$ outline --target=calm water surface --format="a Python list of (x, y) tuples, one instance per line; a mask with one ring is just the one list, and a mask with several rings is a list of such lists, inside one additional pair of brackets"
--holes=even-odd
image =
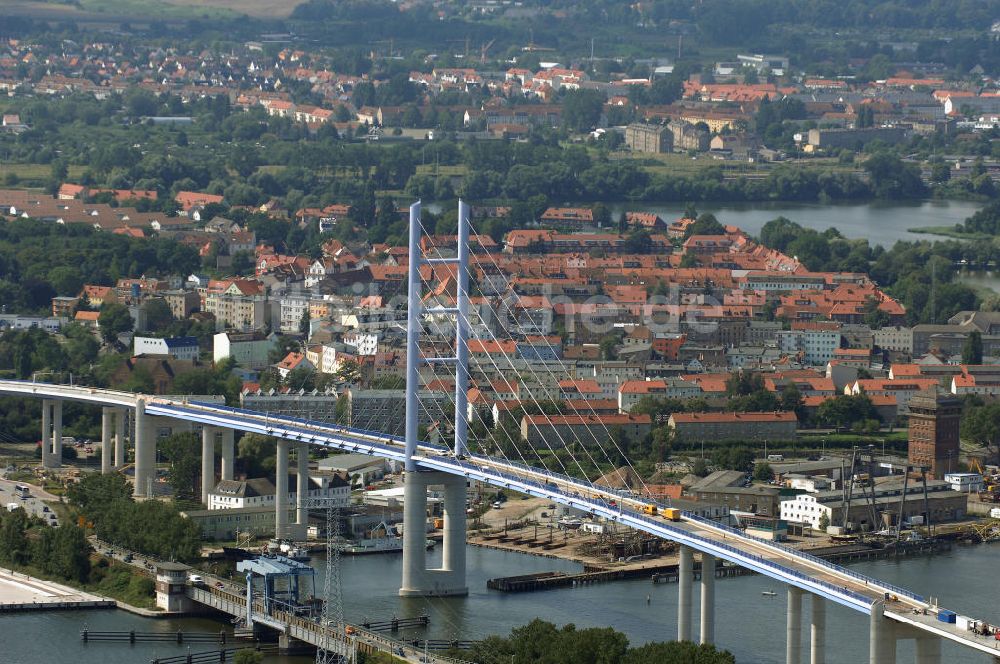
[[(526, 594), (506, 594), (486, 590), (487, 578), (547, 570), (578, 570), (578, 564), (534, 556), (469, 547), (469, 597), (438, 599), (399, 598), (396, 594), (401, 568), (401, 555), (344, 558), (344, 590), (347, 618), (354, 621), (419, 615), (425, 612), (431, 616), (431, 638), (479, 638), (492, 633), (505, 633), (537, 616), (559, 624), (572, 622), (581, 627), (610, 626), (627, 633), (632, 643), (672, 639), (676, 628), (676, 584), (653, 585), (647, 581), (631, 581)], [(9, 664), (68, 662), (75, 664), (139, 664), (155, 657), (186, 653), (188, 646), (165, 644), (81, 644), (79, 629), (170, 631), (178, 629), (216, 631), (221, 625), (203, 620), (148, 620), (118, 611), (40, 613), (0, 617), (0, 663)], [(1000, 584), (996, 572), (1000, 559), (1000, 544), (958, 548), (934, 557), (857, 564), (851, 567), (928, 596), (938, 596), (942, 604), (965, 614), (1000, 622)], [(785, 603), (783, 586), (763, 577), (755, 576), (721, 580), (717, 583), (717, 643), (735, 653), (739, 662), (770, 664), (784, 663)], [(828, 663), (853, 664), (867, 661), (867, 618), (832, 604), (827, 611)], [(944, 644), (944, 662), (977, 663), (990, 660)], [(913, 661), (912, 641), (900, 641), (898, 662)], [(308, 659), (272, 658), (270, 663), (304, 662)], [(808, 626), (809, 602), (805, 601), (803, 623)], [(777, 598), (762, 597), (762, 590), (775, 590)], [(694, 629), (697, 635), (698, 602), (695, 598)], [(440, 552), (434, 552), (430, 562), (439, 562)], [(192, 651), (212, 649), (198, 644)]]
[[(964, 201), (925, 201), (909, 203), (805, 204), (781, 202), (772, 203), (718, 204), (706, 203), (695, 205), (699, 213), (712, 212), (722, 223), (735, 225), (751, 234), (757, 235), (765, 223), (779, 216), (783, 216), (803, 226), (821, 231), (834, 226), (847, 238), (856, 239), (867, 238), (872, 245), (881, 245), (888, 249), (899, 240), (908, 241), (946, 239), (937, 236), (913, 233), (907, 229), (934, 226), (950, 226), (963, 221), (982, 207), (979, 203)], [(622, 209), (654, 211), (669, 222), (684, 213), (686, 204), (646, 204), (614, 205), (614, 219)]]

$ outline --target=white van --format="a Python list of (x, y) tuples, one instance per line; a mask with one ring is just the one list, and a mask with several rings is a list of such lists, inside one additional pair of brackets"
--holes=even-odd
[(190, 574), (188, 578), (189, 582), (193, 585), (204, 585), (205, 582), (203, 577), (199, 575), (195, 574)]

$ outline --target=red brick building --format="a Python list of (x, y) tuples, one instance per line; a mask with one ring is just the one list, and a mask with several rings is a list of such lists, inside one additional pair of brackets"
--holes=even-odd
[(937, 479), (942, 479), (946, 473), (956, 470), (959, 458), (959, 431), (962, 403), (960, 399), (949, 394), (943, 394), (934, 389), (919, 392), (909, 400), (910, 415), (909, 419), (908, 456), (910, 463), (926, 465), (931, 468), (931, 475)]

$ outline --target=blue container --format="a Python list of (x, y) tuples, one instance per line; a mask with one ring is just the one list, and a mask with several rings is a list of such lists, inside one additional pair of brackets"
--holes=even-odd
[(947, 610), (940, 610), (937, 615), (937, 619), (941, 622), (953, 624), (956, 623), (956, 615), (954, 612)]

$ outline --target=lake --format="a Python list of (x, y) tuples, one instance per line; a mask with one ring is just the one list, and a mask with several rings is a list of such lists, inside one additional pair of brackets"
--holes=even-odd
[[(898, 241), (933, 240), (946, 238), (909, 232), (910, 228), (951, 225), (963, 221), (982, 207), (980, 203), (965, 201), (935, 201), (835, 204), (774, 202), (737, 204), (717, 203), (703, 203), (695, 205), (699, 213), (709, 212), (715, 215), (721, 223), (734, 225), (751, 234), (757, 235), (765, 223), (781, 215), (803, 226), (821, 231), (834, 226), (846, 237), (853, 239), (867, 238), (872, 245), (881, 245), (888, 249)], [(612, 206), (612, 218), (617, 219), (621, 210), (643, 210), (657, 213), (668, 223), (683, 214), (687, 205), (678, 203), (653, 204), (633, 203), (623, 204), (617, 203)]]

